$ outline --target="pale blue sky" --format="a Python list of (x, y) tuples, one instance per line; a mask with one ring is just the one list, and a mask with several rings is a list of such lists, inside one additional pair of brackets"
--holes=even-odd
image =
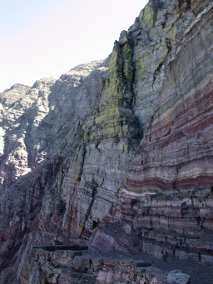
[(37, 79), (50, 76), (57, 77), (61, 74), (69, 70), (73, 66), (93, 60), (105, 58), (112, 50), (114, 40), (118, 38), (121, 31), (128, 28), (134, 22), (135, 18), (148, 1), (146, 0), (0, 0), (0, 91), (10, 87), (14, 83), (22, 83), (30, 85)]

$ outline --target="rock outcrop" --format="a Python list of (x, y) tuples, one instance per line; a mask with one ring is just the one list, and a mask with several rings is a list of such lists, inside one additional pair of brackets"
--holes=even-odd
[[(153, 58), (154, 64), (144, 64), (144, 81), (136, 80), (136, 89), (143, 94), (137, 96), (136, 113), (139, 111), (143, 124), (144, 136), (133, 159), (130, 163), (126, 181), (120, 191), (119, 201), (109, 221), (112, 225), (106, 224), (104, 229), (98, 232), (93, 241), (94, 246), (107, 239), (108, 233), (115, 241), (110, 242), (118, 248), (125, 251), (139, 249), (144, 252), (151, 253), (158, 257), (165, 259), (170, 256), (185, 257), (191, 257), (200, 261), (213, 261), (212, 224), (213, 202), (212, 185), (213, 181), (212, 166), (213, 133), (212, 114), (213, 99), (212, 88), (212, 63), (210, 59), (212, 52), (212, 38), (209, 33), (212, 25), (212, 2), (203, 9), (195, 12), (192, 5), (184, 10), (180, 10), (181, 5), (176, 7), (176, 20), (173, 14), (172, 23), (168, 17), (163, 29), (173, 29), (173, 38), (169, 37), (168, 30), (164, 39), (162, 33), (155, 33), (162, 20), (163, 10), (158, 10), (155, 27), (149, 30), (150, 36), (154, 33), (151, 39), (156, 42), (152, 45), (159, 51), (157, 40), (165, 43), (164, 52), (157, 67), (153, 66), (158, 61)], [(143, 48), (147, 62), (151, 62), (154, 53), (149, 52), (152, 44), (148, 44), (149, 49)], [(112, 230), (119, 225), (122, 229), (123, 234), (117, 234)], [(200, 46), (205, 42), (207, 49)], [(148, 7), (142, 12), (146, 15)], [(111, 248), (106, 245), (107, 252)], [(144, 109), (138, 110), (141, 105)], [(140, 104), (139, 99), (144, 101)], [(153, 74), (153, 79), (149, 74)], [(128, 225), (129, 229), (125, 230)]]
[[(17, 84), (0, 94), (0, 283), (149, 283), (165, 283), (171, 275), (175, 278), (173, 266), (173, 274), (151, 266), (141, 271), (135, 258), (150, 254), (166, 262), (178, 259), (192, 259), (195, 271), (205, 263), (213, 263), (213, 111), (213, 39), (212, 35), (213, 17), (213, 3), (208, 0), (151, 0), (142, 11), (128, 31), (123, 31), (110, 56), (104, 61), (78, 66), (56, 80), (44, 79), (38, 81), (31, 87)], [(89, 250), (86, 254), (72, 248), (88, 246)], [(188, 281), (190, 277), (179, 271), (176, 278), (181, 275)], [(117, 252), (123, 255), (118, 259), (112, 258)], [(202, 279), (204, 284), (212, 283)]]

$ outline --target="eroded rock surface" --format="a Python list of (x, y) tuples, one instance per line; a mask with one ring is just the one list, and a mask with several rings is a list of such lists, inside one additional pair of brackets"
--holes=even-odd
[(175, 271), (172, 271), (168, 274), (167, 279), (167, 283), (170, 284), (185, 284), (190, 283), (190, 276), (177, 270), (173, 270)]
[[(212, 185), (213, 181), (212, 168), (213, 133), (212, 114), (213, 101), (212, 84), (212, 36), (210, 36), (212, 23), (212, 3), (208, 2), (198, 10), (198, 1), (187, 6), (187, 2), (179, 1), (171, 1), (166, 10), (168, 19), (163, 23), (163, 29), (167, 33), (157, 32), (162, 29), (162, 22), (165, 11), (162, 7), (158, 7), (155, 18), (155, 26), (149, 29), (150, 40), (143, 49), (139, 47), (144, 41), (137, 44), (136, 54), (144, 54), (145, 63), (143, 70), (143, 81), (137, 77), (138, 68), (136, 71), (136, 97), (135, 112), (143, 123), (143, 138), (133, 158), (130, 162), (126, 180), (120, 191), (119, 203), (114, 206), (113, 212), (103, 226), (96, 234), (92, 240), (92, 244), (97, 249), (128, 251), (133, 252), (139, 250), (149, 253), (166, 260), (170, 256), (184, 258), (192, 257), (198, 261), (213, 262), (212, 223), (213, 204)], [(145, 18), (148, 11), (149, 4), (142, 13)], [(106, 240), (110, 240), (110, 245), (106, 245)], [(200, 47), (205, 41), (206, 47)], [(134, 25), (129, 32), (136, 29)], [(154, 57), (158, 54), (159, 61)]]
[[(31, 259), (32, 263), (27, 266), (30, 268), (32, 264), (34, 268), (33, 272), (25, 270), (21, 275), (22, 282), (25, 284), (24, 279), (30, 279), (30, 282), (25, 283), (41, 283), (39, 281), (46, 283), (61, 283), (59, 284), (71, 283), (110, 284), (118, 283), (149, 284), (153, 283), (160, 284), (166, 284), (167, 273), (160, 270), (155, 267), (143, 265), (135, 260), (124, 256), (99, 256), (80, 249), (76, 250), (66, 247), (65, 251), (63, 247), (58, 246), (56, 247), (35, 247), (32, 252)], [(30, 277), (26, 274), (30, 272)], [(179, 270), (179, 279), (181, 274)], [(176, 279), (178, 279), (178, 275), (176, 275)]]
[[(136, 262), (113, 261), (113, 254), (118, 252), (131, 256), (148, 253), (165, 261), (190, 258), (197, 263), (213, 263), (213, 257), (213, 98), (213, 66), (212, 49), (213, 3), (208, 0), (151, 0), (127, 31), (123, 31), (110, 56), (104, 62), (94, 62), (76, 67), (56, 80), (50, 79), (37, 80), (32, 87), (17, 84), (0, 94), (0, 283), (129, 283), (164, 283), (167, 274), (159, 269), (145, 275), (138, 272)], [(69, 248), (74, 238), (76, 242), (89, 240), (90, 251), (87, 256), (74, 258)], [(91, 266), (94, 256), (94, 250), (101, 255), (106, 253), (112, 255), (107, 264), (103, 262), (96, 268)], [(64, 252), (51, 252), (51, 248), (62, 244)], [(212, 284), (208, 280), (201, 283)]]

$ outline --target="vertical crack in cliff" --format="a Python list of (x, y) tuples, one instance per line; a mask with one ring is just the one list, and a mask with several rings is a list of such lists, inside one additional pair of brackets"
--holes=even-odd
[(92, 192), (91, 193), (91, 200), (88, 207), (87, 211), (85, 215), (84, 221), (82, 226), (82, 230), (80, 234), (80, 237), (82, 237), (85, 231), (87, 222), (89, 218), (90, 217), (94, 202), (95, 202), (96, 195), (98, 190), (98, 187), (100, 187), (94, 179), (94, 177), (91, 182), (91, 183), (88, 184), (89, 188), (90, 187)]
[(86, 146), (84, 142), (83, 141), (82, 149), (83, 147), (82, 151), (82, 155), (80, 163), (80, 167), (79, 171), (78, 180), (80, 183), (81, 179), (83, 172), (85, 160), (87, 151), (86, 150)]
[(123, 32), (123, 36), (121, 33), (121, 37), (120, 41), (122, 42), (122, 35), (125, 39), (125, 44), (117, 43), (118, 55), (120, 59), (121, 71), (121, 85), (123, 90), (124, 102), (123, 106), (130, 110), (132, 115), (132, 119), (126, 118), (126, 122), (128, 125), (128, 145), (131, 145), (132, 149), (139, 144), (143, 136), (143, 131), (139, 121), (137, 117), (134, 112), (134, 107), (136, 98), (135, 87), (135, 80), (136, 66), (134, 58), (134, 54), (135, 44), (134, 40), (131, 38), (131, 34), (126, 33), (128, 32)]
[(166, 53), (159, 63), (154, 71), (153, 76), (152, 87), (152, 89), (154, 85), (158, 75), (159, 75), (162, 69), (162, 68), (166, 62), (172, 50), (172, 43), (170, 39), (168, 38), (166, 38), (165, 41), (165, 45), (167, 50)]

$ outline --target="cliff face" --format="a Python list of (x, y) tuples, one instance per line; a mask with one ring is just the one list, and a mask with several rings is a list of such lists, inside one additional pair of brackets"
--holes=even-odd
[[(154, 28), (149, 29), (150, 41), (143, 50), (140, 46), (144, 41), (135, 47), (135, 55), (139, 55), (144, 65), (142, 81), (138, 74), (140, 69), (136, 69), (135, 84), (136, 95), (135, 112), (143, 124), (143, 138), (133, 158), (130, 163), (125, 184), (120, 190), (120, 199), (113, 212), (112, 225), (106, 225), (102, 230), (98, 231), (93, 241), (95, 247), (106, 244), (106, 251), (115, 247), (120, 250), (139, 250), (166, 258), (170, 256), (186, 257), (190, 256), (200, 261), (212, 261), (213, 250), (212, 233), (213, 194), (212, 190), (213, 178), (212, 168), (213, 140), (212, 107), (213, 103), (212, 84), (212, 38), (211, 34), (212, 18), (212, 2), (198, 12), (198, 1), (185, 3), (179, 1), (179, 5), (175, 9), (171, 2), (166, 10), (167, 20), (163, 22), (164, 9), (158, 7)], [(112, 247), (107, 245), (108, 234), (115, 239)], [(124, 229), (117, 235), (113, 229), (119, 226)], [(143, 12), (143, 17), (148, 12), (148, 5)]]
[[(31, 87), (16, 84), (10, 89), (0, 94), (0, 276), (0, 283), (67, 283), (74, 280), (67, 271), (55, 270), (53, 263), (59, 259), (58, 266), (72, 262), (73, 258), (68, 255), (64, 255), (35, 252), (36, 248), (50, 251), (55, 244), (67, 245), (80, 239), (85, 241), (90, 237), (90, 247), (102, 253), (121, 252), (133, 254), (139, 251), (152, 254), (165, 260), (170, 257), (186, 258), (190, 257), (199, 262), (212, 262), (213, 248), (212, 244), (213, 230), (212, 222), (213, 214), (213, 121), (212, 110), (213, 106), (212, 53), (213, 40), (212, 35), (212, 2), (207, 0), (152, 0), (140, 14), (128, 31), (123, 31), (108, 59), (103, 62), (94, 62), (76, 67), (56, 80), (39, 80)], [(96, 275), (94, 266), (90, 281), (101, 283), (115, 283), (115, 273), (121, 275), (122, 266), (119, 262)], [(138, 281), (152, 281), (148, 272), (146, 279), (135, 272), (135, 267), (130, 265), (130, 271), (124, 281), (134, 283), (146, 283)], [(111, 282), (104, 282), (106, 273), (112, 273)], [(164, 277), (157, 272), (159, 283), (164, 283)], [(110, 272), (111, 267), (117, 267), (118, 271)], [(131, 280), (133, 273), (138, 280)]]

